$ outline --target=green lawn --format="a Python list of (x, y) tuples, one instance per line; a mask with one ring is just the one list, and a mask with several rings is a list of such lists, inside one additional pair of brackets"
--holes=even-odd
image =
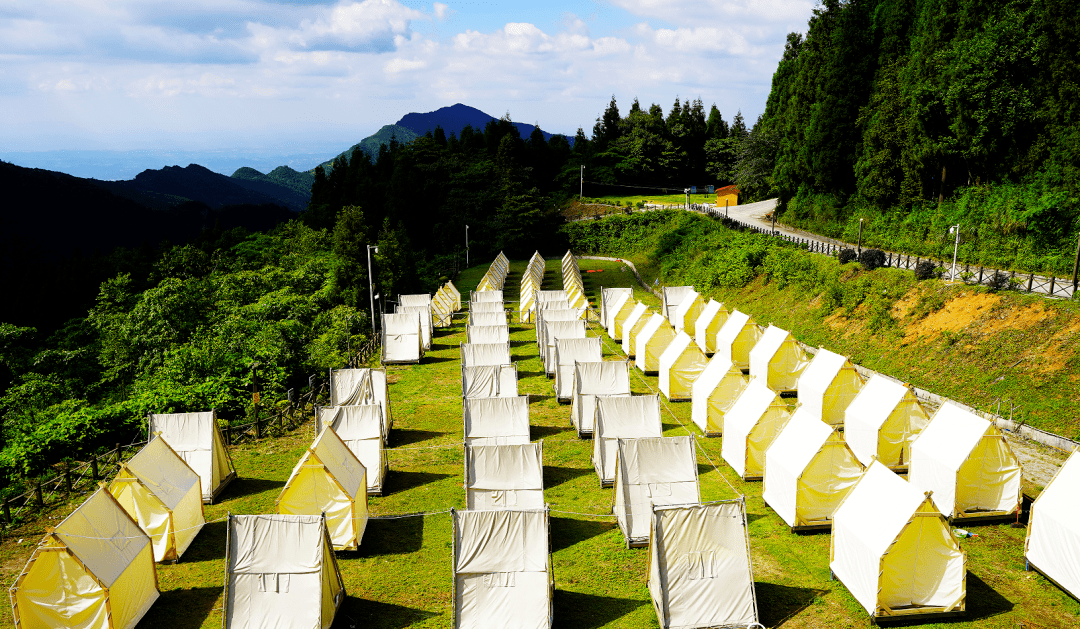
[[(391, 432), (386, 496), (370, 498), (370, 511), (375, 516), (428, 512), (433, 515), (370, 521), (360, 551), (338, 553), (348, 595), (334, 628), (450, 627), (452, 617), (451, 524), (447, 509), (464, 507), (459, 343), (464, 341), (464, 319), (456, 319), (453, 327), (439, 330), (423, 364), (388, 368), (395, 429)], [(538, 357), (532, 325), (511, 325), (512, 355), (518, 363), (520, 392), (529, 395), (532, 438), (544, 440), (546, 501), (550, 504), (555, 591), (555, 626), (579, 628), (645, 628), (658, 626), (646, 585), (647, 549), (628, 550), (611, 513), (612, 489), (601, 489), (590, 461), (591, 442), (578, 440), (569, 420), (569, 406), (557, 403)], [(828, 578), (829, 533), (794, 535), (761, 500), (761, 483), (742, 483), (720, 457), (720, 439), (704, 439), (690, 423), (690, 404), (664, 404), (665, 435), (696, 434), (717, 469), (703, 455), (698, 458), (703, 501), (746, 495), (753, 564), (761, 621), (768, 627), (864, 627), (868, 618), (840, 582)], [(948, 625), (960, 627), (1074, 627), (1080, 624), (1080, 605), (1038, 574), (1023, 571), (1023, 530), (1000, 524), (970, 527), (979, 537), (961, 541), (969, 556), (968, 619)], [(162, 597), (140, 626), (176, 629), (220, 627), (225, 535), (224, 522), (217, 521), (207, 526), (178, 565), (158, 566)], [(289, 435), (237, 446), (232, 453), (241, 478), (232, 484), (219, 504), (206, 507), (207, 520), (219, 520), (227, 513), (267, 513), (314, 432), (310, 422)], [(9, 537), (0, 548), (3, 576), (10, 585), (46, 526), (70, 510), (70, 505), (25, 528), (23, 541)], [(598, 303), (599, 286), (632, 286), (632, 276), (618, 262), (580, 261), (587, 293)], [(507, 302), (516, 302), (524, 261), (514, 261), (504, 290)], [(487, 268), (483, 265), (463, 272), (457, 284), (465, 296)], [(543, 288), (561, 288), (558, 260), (548, 261)], [(632, 376), (635, 393), (648, 393), (657, 387), (656, 377)], [(656, 298), (636, 286), (637, 295), (656, 309)], [(615, 344), (605, 336), (605, 358), (615, 358)], [(2, 624), (13, 624), (9, 608), (0, 613)]]

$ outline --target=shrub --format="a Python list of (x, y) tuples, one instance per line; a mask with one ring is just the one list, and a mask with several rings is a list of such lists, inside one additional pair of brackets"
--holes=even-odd
[(933, 278), (937, 275), (936, 270), (936, 266), (931, 261), (925, 260), (918, 263), (915, 268), (914, 273), (917, 280), (925, 280)]
[(884, 252), (879, 249), (865, 249), (859, 256), (859, 264), (869, 272), (886, 265), (886, 256)]
[(992, 292), (1003, 290), (1010, 288), (1009, 275), (999, 271), (990, 276), (987, 281), (987, 285)]
[(855, 250), (846, 248), (842, 249), (838, 252), (838, 259), (841, 264), (846, 264), (855, 260), (857, 256)]

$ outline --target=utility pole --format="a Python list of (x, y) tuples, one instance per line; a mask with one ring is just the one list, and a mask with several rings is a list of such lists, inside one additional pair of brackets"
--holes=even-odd
[(690, 209), (690, 204), (689, 200), (690, 188), (686, 188), (685, 187), (684, 192), (686, 199), (686, 204), (685, 208), (688, 212)]
[(956, 277), (956, 266), (958, 246), (960, 235), (960, 223), (950, 227), (950, 233), (955, 233), (954, 252), (950, 281), (955, 281)]
[(373, 280), (371, 266), (371, 252), (374, 248), (375, 253), (378, 253), (378, 246), (367, 245), (367, 257), (369, 276), (369, 297), (371, 316), (372, 334), (374, 338), (376, 332), (373, 286)]
[(583, 185), (584, 165), (581, 165), (580, 176), (579, 197), (579, 201), (583, 200)]
[(1076, 292), (1078, 287), (1078, 270), (1080, 270), (1080, 235), (1078, 235), (1078, 240), (1077, 249), (1074, 262), (1074, 267), (1072, 276), (1073, 284), (1073, 290), (1074, 296)]
[(861, 256), (861, 243), (863, 228), (864, 219), (860, 217), (859, 230), (857, 248), (857, 254)]
[(465, 234), (466, 256), (466, 266), (468, 269), (469, 263), (469, 254), (468, 231), (469, 227), (466, 223), (465, 228)]

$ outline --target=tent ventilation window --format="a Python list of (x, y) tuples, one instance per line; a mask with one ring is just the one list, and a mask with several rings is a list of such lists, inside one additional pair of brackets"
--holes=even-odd
[(267, 573), (258, 575), (259, 592), (288, 593), (290, 584), (290, 574)]

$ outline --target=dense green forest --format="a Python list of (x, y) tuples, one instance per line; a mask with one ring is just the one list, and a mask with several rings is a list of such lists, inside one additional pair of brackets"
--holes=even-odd
[(816, 231), (853, 238), (862, 217), (871, 243), (929, 255), (952, 249), (947, 226), (961, 223), (962, 257), (975, 262), (1063, 272), (1071, 269), (1080, 205), (1080, 9), (1068, 0), (872, 0), (853, 2), (826, 0), (815, 11), (804, 36), (791, 33), (775, 74), (765, 113), (753, 133), (758, 151), (772, 166), (767, 183), (783, 202), (784, 220)]

